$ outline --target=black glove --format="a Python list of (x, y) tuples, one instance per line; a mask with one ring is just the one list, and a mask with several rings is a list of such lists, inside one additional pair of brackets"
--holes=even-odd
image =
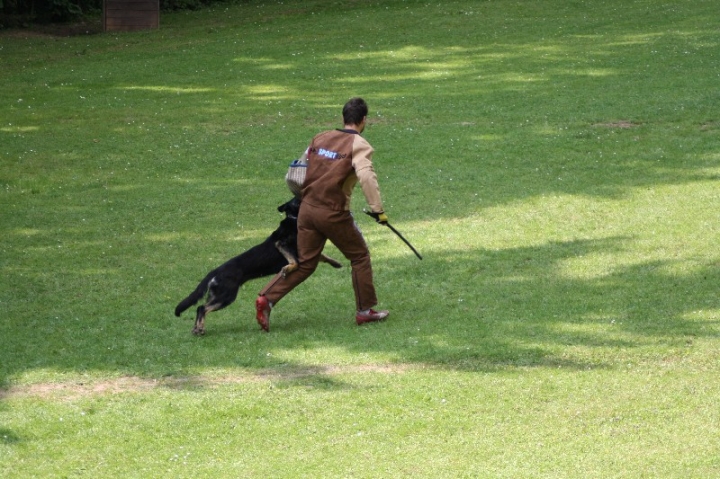
[(388, 223), (388, 219), (387, 215), (383, 212), (367, 212), (368, 215), (374, 218), (376, 222), (380, 224), (385, 225)]

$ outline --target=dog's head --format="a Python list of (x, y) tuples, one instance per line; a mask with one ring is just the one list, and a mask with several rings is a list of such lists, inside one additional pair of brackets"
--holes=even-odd
[(294, 198), (289, 201), (281, 205), (277, 208), (280, 213), (285, 213), (286, 217), (297, 218), (298, 214), (299, 214), (300, 200), (296, 198)]

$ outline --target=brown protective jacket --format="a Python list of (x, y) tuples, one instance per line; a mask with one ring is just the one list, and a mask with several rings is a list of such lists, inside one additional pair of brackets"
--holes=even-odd
[(359, 182), (367, 202), (373, 212), (384, 212), (377, 179), (372, 162), (373, 147), (355, 130), (331, 130), (320, 133), (314, 137), (306, 153), (308, 157), (308, 167), (302, 191), (302, 201), (319, 208), (341, 211), (349, 210), (353, 188)]

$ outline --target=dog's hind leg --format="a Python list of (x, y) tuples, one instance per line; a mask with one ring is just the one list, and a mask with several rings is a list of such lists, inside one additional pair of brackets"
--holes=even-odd
[(205, 318), (208, 313), (221, 309), (227, 305), (221, 303), (205, 304), (205, 305), (198, 307), (196, 319), (194, 328), (192, 332), (196, 335), (205, 335)]
[(211, 284), (206, 303), (198, 308), (193, 334), (198, 335), (205, 335), (205, 316), (209, 313), (223, 309), (235, 301), (239, 286), (237, 282), (224, 282), (220, 280), (213, 279)]
[(197, 308), (197, 313), (194, 327), (192, 331), (195, 335), (205, 335), (205, 318), (208, 313), (221, 309), (227, 305), (225, 304), (215, 302), (217, 303), (207, 303)]
[(206, 305), (202, 305), (197, 308), (196, 320), (192, 332), (195, 335), (204, 335), (205, 332), (204, 323), (206, 312)]

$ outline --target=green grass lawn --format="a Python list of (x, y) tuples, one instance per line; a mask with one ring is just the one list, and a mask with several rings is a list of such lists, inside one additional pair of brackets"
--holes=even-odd
[[(163, 14), (158, 31), (59, 37), (20, 31), (0, 31), (0, 303), (0, 477), (155, 477), (720, 478), (720, 296), (720, 226), (720, 28), (715, 1), (557, 1), (294, 1), (221, 4), (198, 12)], [(210, 269), (263, 240), (283, 218), (274, 209), (292, 196), (282, 180), (287, 167), (318, 131), (339, 126), (341, 105), (356, 94), (368, 100), (372, 114), (365, 136), (375, 148), (375, 162), (389, 219), (424, 255), (420, 262), (397, 237), (362, 214), (356, 216), (372, 250), (380, 306), (392, 312), (387, 323), (356, 327), (349, 264), (339, 271), (323, 266), (273, 310), (270, 334), (259, 332), (252, 303), (265, 281), (246, 283), (233, 306), (208, 316), (206, 337), (193, 337), (191, 311), (176, 319), (172, 310)], [(361, 212), (365, 201), (357, 190), (353, 210)]]

